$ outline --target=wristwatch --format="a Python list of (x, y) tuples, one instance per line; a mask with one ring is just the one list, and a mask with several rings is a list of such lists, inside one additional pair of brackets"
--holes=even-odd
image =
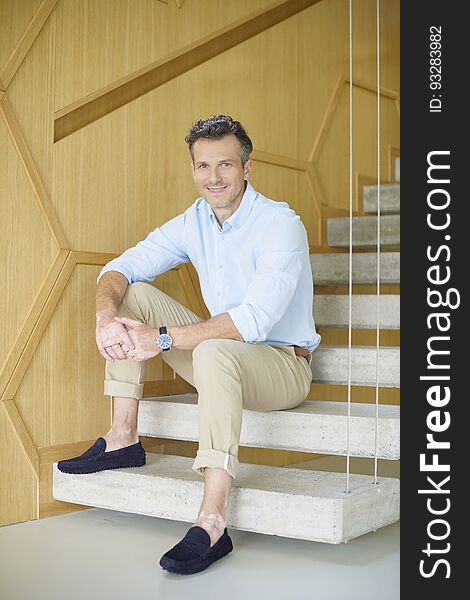
[(167, 332), (167, 326), (163, 326), (158, 329), (160, 334), (155, 340), (158, 347), (163, 351), (167, 351), (171, 348), (173, 341), (171, 337)]

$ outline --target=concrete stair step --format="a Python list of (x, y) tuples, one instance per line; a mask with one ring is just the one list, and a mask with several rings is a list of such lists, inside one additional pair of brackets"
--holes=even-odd
[[(327, 346), (321, 345), (314, 351), (312, 363), (313, 383), (348, 384), (349, 352), (347, 346)], [(351, 357), (351, 385), (370, 386), (376, 386), (376, 348), (365, 346), (353, 346)], [(379, 387), (400, 387), (400, 347), (381, 347), (379, 353)]]
[[(366, 246), (373, 246), (377, 244), (377, 216), (359, 216), (353, 218), (352, 232), (353, 238), (353, 246), (365, 247)], [(327, 220), (328, 238), (328, 246), (349, 247), (349, 218), (330, 218)], [(380, 226), (381, 246), (390, 246), (399, 245), (400, 241), (400, 215), (387, 215), (380, 218)]]
[[(349, 297), (345, 295), (330, 295), (316, 294), (314, 298), (313, 314), (317, 327), (348, 327), (349, 319)], [(352, 327), (359, 329), (375, 329), (377, 316), (377, 295), (360, 295), (352, 295)], [(381, 295), (379, 304), (380, 312), (380, 329), (400, 329), (400, 295)]]
[[(326, 471), (340, 473), (346, 472), (347, 467), (346, 456), (321, 456), (317, 458), (301, 461), (289, 464), (290, 468), (295, 467), (317, 471)], [(375, 463), (373, 458), (359, 457), (350, 457), (350, 473), (369, 475), (374, 475)], [(382, 477), (400, 478), (400, 460), (386, 460), (378, 459), (378, 475)]]
[[(375, 485), (371, 476), (351, 474), (349, 492), (346, 493), (346, 476), (342, 473), (333, 473), (281, 467), (241, 464), (231, 490), (227, 512), (227, 527), (272, 535), (336, 544), (344, 542), (397, 521), (399, 517), (399, 480), (390, 478), (379, 478)], [(56, 500), (193, 523), (196, 519), (203, 493), (204, 478), (192, 470), (193, 458), (147, 453), (147, 463), (144, 467), (112, 470), (86, 475), (71, 475), (62, 473), (53, 464), (53, 496)]]
[[(349, 275), (349, 253), (319, 253), (317, 254), (310, 254), (310, 258), (315, 285), (334, 285), (347, 284)], [(376, 253), (354, 253), (352, 261), (352, 275), (353, 283), (360, 284), (375, 284), (377, 275), (377, 260)], [(385, 284), (400, 284), (400, 252), (395, 252), (380, 253), (380, 283)]]
[[(245, 446), (282, 449), (324, 454), (347, 455), (347, 402), (335, 402), (306, 401), (294, 409), (264, 412), (244, 409), (243, 414), (240, 444)], [(173, 439), (198, 441), (198, 417), (197, 394), (182, 394), (155, 398), (147, 398), (139, 402), (139, 416), (138, 427), (139, 435)], [(375, 457), (375, 404), (352, 403), (351, 408), (349, 452), (351, 456)], [(398, 406), (379, 405), (378, 442), (377, 454), (379, 458), (394, 460), (399, 459), (400, 429), (400, 410)]]
[[(381, 215), (387, 213), (396, 213), (400, 212), (400, 183), (393, 183), (391, 184), (382, 184), (380, 194), (380, 203)], [(378, 187), (377, 185), (368, 185), (363, 187), (363, 208), (364, 212), (374, 213), (378, 213), (378, 203), (377, 199)]]

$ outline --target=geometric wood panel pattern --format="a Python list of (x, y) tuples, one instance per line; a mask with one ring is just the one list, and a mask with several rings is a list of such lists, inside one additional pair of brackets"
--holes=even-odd
[(150, 0), (140, 0), (136, 3), (129, 0), (79, 0), (61, 0), (53, 14), (57, 28), (56, 39), (61, 52), (57, 59), (55, 72), (60, 84), (56, 90), (54, 112), (91, 97), (96, 93), (115, 83), (172, 55), (189, 45), (212, 37), (214, 33), (233, 26), (237, 21), (262, 9), (269, 9), (277, 4), (278, 0), (240, 0), (224, 2), (219, 0), (193, 0), (185, 3), (182, 10), (177, 10), (172, 0), (166, 5)]
[[(3, 3), (1, 17), (6, 20), (2, 22), (2, 52), (0, 56), (0, 90), (5, 91), (10, 83), (13, 77), (53, 9), (58, 0), (44, 0), (38, 5), (38, 1), (28, 2), (22, 1), (21, 3), (8, 1)], [(24, 22), (29, 15), (30, 21), (25, 23), (25, 28), (18, 31), (19, 22)], [(22, 34), (16, 39), (15, 34)]]
[(129, 75), (121, 80), (115, 82), (77, 102), (56, 112), (54, 124), (54, 141), (58, 141), (148, 92), (210, 59), (260, 33), (282, 21), (315, 4), (321, 0), (278, 0), (268, 8), (263, 8), (216, 32), (164, 58), (156, 63)]
[[(327, 195), (322, 188), (320, 173), (320, 163), (322, 151), (332, 128), (341, 99), (350, 84), (350, 79), (341, 72), (336, 84), (326, 112), (309, 156), (309, 162), (312, 174), (312, 188), (316, 197), (322, 206), (332, 205), (332, 198)], [(365, 121), (368, 125), (371, 120), (369, 115), (363, 120), (360, 114), (353, 124), (353, 139), (356, 144), (363, 144), (364, 133), (363, 127)], [(398, 112), (399, 93), (397, 91), (380, 87), (381, 105), (387, 99), (391, 100)], [(354, 78), (353, 83), (353, 90), (365, 90), (377, 95), (377, 85)], [(356, 191), (353, 198), (353, 210), (360, 211), (359, 198)], [(353, 101), (353, 114), (366, 105), (364, 102), (358, 105)], [(360, 147), (352, 150), (354, 157), (360, 157)], [(338, 134), (332, 140), (337, 143)], [(339, 206), (340, 202), (333, 202), (334, 206)], [(376, 124), (372, 123), (374, 135)], [(374, 99), (374, 107), (378, 101)], [(356, 165), (356, 174), (358, 169)]]
[[(56, 6), (43, 26), (36, 38), (31, 49), (25, 56), (8, 87), (7, 97), (10, 108), (12, 124), (21, 136), (37, 171), (40, 176), (42, 187), (46, 191), (48, 199), (52, 201), (53, 151), (53, 130), (51, 126), (51, 114), (53, 114), (55, 92), (57, 85), (54, 74), (55, 66), (56, 44), (55, 39), (57, 30), (56, 13), (61, 5), (61, 0), (58, 0)], [(60, 247), (68, 247), (62, 245), (66, 240), (58, 241)], [(50, 216), (58, 217), (53, 210)], [(15, 134), (15, 140), (20, 138)], [(27, 156), (22, 151), (21, 155)]]
[(0, 406), (0, 526), (37, 518), (38, 512), (37, 494), (38, 490), (38, 478), (31, 468), (31, 463), (25, 456), (22, 445), (10, 420), (4, 402)]
[[(83, 146), (76, 144), (77, 154), (69, 154), (72, 162), (61, 164), (56, 149), (67, 140), (54, 142), (54, 121), (71, 114), (71, 106), (56, 108), (57, 98), (66, 97), (59, 88), (77, 75), (69, 72), (63, 82), (57, 75), (57, 56), (66, 40), (57, 24), (75, 7), (66, 0), (25, 0), (8, 13), (0, 5), (0, 27), (8, 29), (8, 36), (0, 32), (0, 137), (8, 168), (0, 174), (1, 197), (9, 199), (2, 207), (11, 225), (5, 235), (6, 279), (11, 295), (5, 308), (9, 314), (4, 356), (0, 357), (0, 499), (1, 525), (39, 517), (41, 503), (47, 515), (61, 504), (53, 502), (50, 495), (50, 460), (58, 460), (51, 448), (70, 453), (90, 441), (111, 418), (110, 403), (96, 387), (103, 379), (86, 375), (102, 368), (90, 328), (93, 319), (90, 295), (100, 265), (104, 265), (117, 254), (100, 251), (90, 245), (77, 248), (68, 237), (72, 230), (59, 209), (72, 201), (54, 189), (58, 166), (65, 166), (63, 178), (71, 177), (75, 160), (83, 160)], [(322, 239), (321, 217), (326, 208), (334, 210), (318, 168), (342, 90), (348, 85), (340, 60), (329, 68), (336, 82), (327, 106), (316, 105), (321, 125), (311, 130), (303, 130), (301, 115), (294, 115), (291, 139), (272, 145), (273, 134), (292, 117), (290, 90), (283, 89), (278, 73), (287, 74), (287, 81), (300, 81), (292, 66), (308, 39), (297, 40), (296, 34), (304, 29), (307, 17), (315, 27), (317, 17), (329, 19), (336, 36), (338, 10), (343, 11), (342, 0), (324, 2), (313, 0), (257, 0), (254, 11), (247, 15), (251, 3), (232, 4), (228, 9), (235, 19), (227, 24), (220, 14), (207, 38), (192, 36), (192, 53), (183, 45), (174, 51), (180, 61), (179, 70), (164, 73), (171, 63), (171, 54), (157, 63), (138, 65), (142, 71), (164, 74), (158, 85), (162, 93), (170, 89), (169, 78), (185, 83), (187, 75), (204, 85), (204, 74), (216, 63), (215, 75), (236, 65), (238, 51), (244, 51), (243, 64), (247, 78), (255, 72), (246, 56), (270, 58), (275, 47), (282, 63), (264, 72), (274, 89), (277, 84), (281, 101), (261, 95), (261, 103), (279, 108), (278, 121), (266, 124), (260, 111), (258, 121), (253, 117), (253, 128), (265, 127), (266, 148), (275, 148), (274, 153), (257, 149), (253, 152), (263, 192), (276, 198), (276, 188), (293, 191), (290, 203), (302, 215), (310, 236), (318, 245)], [(164, 275), (162, 286), (185, 297), (188, 304), (202, 316), (208, 316), (191, 266), (184, 265), (173, 272), (174, 280)], [(120, 106), (119, 119), (126, 119), (131, 111), (132, 94), (106, 106), (100, 117), (101, 152), (117, 151), (119, 137), (109, 146), (110, 111)], [(145, 11), (166, 3), (158, 13), (160, 19), (183, 15), (187, 24), (199, 19), (196, 1), (170, 0), (146, 4)], [(159, 389), (185, 389), (185, 384), (170, 374), (165, 364), (148, 366), (151, 376), (167, 378), (162, 384), (149, 380), (146, 391), (153, 394)], [(228, 79), (216, 91), (220, 98), (250, 93), (243, 88), (243, 79), (232, 89), (234, 75), (228, 71)], [(73, 226), (86, 228), (89, 215), (96, 214), (96, 208), (84, 199)], [(110, 93), (117, 85), (107, 82), (92, 96), (79, 98), (72, 111)], [(301, 137), (313, 150), (303, 160), (294, 156)], [(354, 78), (354, 86), (377, 94), (372, 83)], [(92, 126), (74, 131), (80, 140), (93, 138)], [(91, 0), (82, 0), (80, 16), (96, 9)], [(398, 92), (381, 87), (380, 94), (398, 103)], [(132, 86), (137, 72), (132, 71), (117, 83)], [(106, 23), (93, 23), (79, 22), (80, 31), (89, 26), (106, 28)], [(120, 6), (140, 10), (135, 3), (120, 0)], [(211, 24), (198, 22), (199, 31), (204, 33)], [(132, 106), (132, 110), (142, 110), (141, 97)], [(124, 246), (130, 246), (125, 223)], [(141, 52), (130, 44), (128, 52)], [(315, 79), (306, 71), (300, 77)], [(388, 0), (393, 13), (396, 1)], [(204, 7), (218, 0), (204, 0)], [(128, 23), (123, 15), (123, 32)], [(178, 94), (178, 84), (171, 91)], [(103, 12), (97, 7), (94, 16)]]
[[(2, 281), (8, 282), (4, 289), (2, 311), (8, 317), (2, 325), (0, 336), (0, 387), (4, 375), (1, 367), (14, 343), (22, 324), (27, 317), (28, 307), (34, 300), (57, 251), (51, 233), (44, 220), (22, 164), (18, 157), (4, 121), (0, 115), (0, 165), (1, 163), (0, 194), (1, 201), (0, 214), (3, 235), (0, 240), (0, 252), (2, 259), (0, 270)], [(6, 94), (0, 101), (0, 113), (5, 105)], [(35, 248), (35, 253), (31, 257), (31, 248)], [(23, 302), (17, 302), (20, 297)], [(28, 264), (28, 269), (23, 268)]]

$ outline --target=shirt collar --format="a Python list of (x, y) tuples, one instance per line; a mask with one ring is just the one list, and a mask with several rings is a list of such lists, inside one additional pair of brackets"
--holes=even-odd
[[(249, 181), (245, 179), (246, 188), (241, 201), (237, 209), (223, 224), (228, 223), (232, 229), (241, 227), (251, 211), (257, 193)], [(210, 219), (219, 227), (219, 225), (213, 210), (208, 203)]]

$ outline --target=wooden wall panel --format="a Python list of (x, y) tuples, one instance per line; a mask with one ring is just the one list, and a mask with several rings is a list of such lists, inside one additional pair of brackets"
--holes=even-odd
[[(185, 201), (182, 192), (182, 182), (187, 182), (187, 174), (181, 174), (177, 177), (171, 165), (171, 158), (166, 150), (165, 138), (169, 130), (177, 130), (171, 120), (169, 105), (157, 97), (152, 105), (148, 95), (92, 124), (86, 128), (54, 145), (54, 192), (52, 201), (72, 247), (76, 249), (120, 253), (146, 236), (149, 231), (176, 214), (183, 208)], [(176, 139), (172, 148), (178, 145)], [(142, 111), (142, 103), (147, 108)]]
[(42, 1), (40, 0), (23, 0), (19, 1), (5, 0), (0, 0), (0, 74), (3, 69), (32, 17)]
[(224, 2), (211, 0), (188, 0), (179, 11), (172, 1), (165, 5), (154, 0), (80, 0), (61, 0), (56, 12), (57, 22), (57, 42), (62, 51), (57, 56), (56, 79), (59, 83), (56, 92), (55, 109), (57, 110), (134, 71), (260, 8), (271, 5), (273, 0), (240, 0)]
[(1, 526), (37, 518), (38, 503), (37, 498), (38, 482), (29, 466), (21, 449), (20, 444), (8, 418), (2, 402), (0, 402), (0, 522)]
[[(362, 0), (353, 3), (353, 54), (354, 62), (353, 67), (354, 77), (371, 82), (376, 83), (376, 12), (376, 0)], [(400, 27), (400, 3), (395, 0), (380, 0), (380, 32), (381, 86), (389, 89), (400, 90), (400, 63), (399, 59)], [(349, 48), (346, 34), (344, 40), (345, 66), (349, 64)], [(348, 3), (344, 2), (342, 8), (343, 12), (348, 10)], [(347, 15), (344, 20), (347, 26)]]
[(340, 74), (347, 72), (347, 56), (348, 10), (347, 3), (335, 0), (326, 0), (303, 12), (301, 17), (297, 17), (298, 25), (297, 43), (298, 47), (298, 54), (297, 70), (301, 75), (298, 80), (297, 100), (298, 142), (297, 155), (305, 160), (309, 157), (323, 120)]
[[(298, 18), (298, 71), (304, 75), (299, 79), (298, 102), (298, 112), (302, 125), (299, 130), (299, 156), (308, 156), (312, 146), (311, 137), (318, 132), (339, 74), (349, 75), (349, 10), (347, 1), (326, 0), (306, 10)], [(353, 77), (376, 85), (376, 41), (375, 0), (362, 0), (354, 3), (353, 24)], [(381, 86), (399, 92), (400, 88), (399, 66), (400, 16), (400, 4), (395, 0), (381, 0)]]
[[(252, 184), (267, 196), (286, 201), (302, 216), (312, 246), (324, 244), (322, 216), (344, 212), (348, 195), (348, 5), (346, 0), (322, 0), (54, 143), (53, 137), (56, 111), (208, 35), (264, 7), (276, 6), (280, 0), (195, 0), (160, 2), (153, 0), (24, 0), (15, 3), (0, 0), (0, 70), (20, 39), (26, 40), (16, 61), (8, 61), (6, 93), (0, 90), (1, 109), (8, 112), (10, 134), (0, 116), (0, 178), (1, 216), (4, 224), (2, 275), (7, 290), (1, 312), (7, 315), (0, 363), (9, 355), (3, 374), (0, 407), (0, 501), (3, 525), (62, 510), (50, 495), (50, 459), (73, 451), (106, 432), (111, 422), (111, 401), (103, 393), (104, 362), (94, 341), (94, 299), (96, 276), (104, 263), (144, 238), (150, 230), (186, 209), (199, 194), (191, 177), (189, 152), (183, 138), (194, 120), (215, 113), (230, 114), (244, 123), (255, 145)], [(375, 0), (354, 2), (355, 177), (367, 182), (375, 173)], [(399, 155), (399, 0), (382, 0), (382, 177), (388, 176), (389, 146)], [(178, 273), (173, 270), (153, 283), (182, 303), (190, 305)], [(158, 358), (148, 362), (146, 381), (173, 378), (173, 372)], [(345, 387), (312, 385), (313, 398), (337, 399), (344, 394)], [(244, 449), (244, 460), (267, 460), (258, 450)], [(371, 390), (355, 388), (353, 398), (370, 401)], [(272, 464), (288, 464), (289, 456), (272, 452)], [(399, 403), (397, 390), (384, 391), (388, 403)], [(24, 36), (32, 22), (35, 35)], [(21, 151), (21, 161), (10, 136)]]
[(0, 216), (3, 234), (0, 238), (0, 278), (5, 283), (2, 298), (2, 314), (8, 316), (2, 323), (0, 338), (0, 371), (26, 317), (30, 307), (52, 261), (56, 251), (52, 243), (52, 239), (22, 165), (6, 127), (0, 111), (0, 162), (1, 166), (0, 187)]
[(295, 204), (295, 200), (298, 196), (297, 192), (298, 180), (296, 170), (281, 167), (274, 165), (254, 161), (253, 168), (250, 180), (254, 187), (266, 196), (274, 200), (287, 202), (291, 205)]
[(95, 341), (95, 321), (93, 295), (88, 295), (87, 290), (93, 290), (99, 269), (95, 266), (77, 265), (71, 275), (52, 316), (15, 397), (17, 407), (28, 426), (30, 434), (37, 447), (68, 443), (99, 436), (106, 432), (110, 418), (110, 398), (103, 395), (103, 373), (104, 361), (98, 351)]
[[(327, 205), (338, 208), (349, 209), (349, 84), (345, 84), (342, 88), (340, 99), (330, 123), (316, 163), (316, 170)], [(377, 178), (377, 93), (353, 85), (353, 177), (357, 173)], [(399, 120), (394, 99), (382, 96), (381, 103), (381, 179), (386, 181), (388, 174), (388, 148), (390, 144), (399, 146)], [(353, 180), (354, 208), (358, 209), (358, 202), (355, 193), (354, 178)]]
[(20, 66), (8, 88), (8, 97), (31, 154), (40, 173), (47, 193), (51, 196), (52, 188), (53, 127), (51, 123), (54, 110), (53, 106), (55, 82), (54, 73), (55, 49), (55, 18), (53, 12), (43, 27), (30, 50)]

